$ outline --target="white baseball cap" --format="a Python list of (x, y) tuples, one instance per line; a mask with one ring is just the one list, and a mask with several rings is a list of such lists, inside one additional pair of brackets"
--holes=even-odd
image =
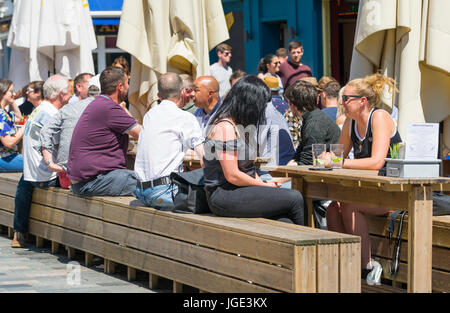
[[(95, 96), (100, 94), (101, 92), (101, 88), (99, 80), (100, 74), (97, 74), (89, 79), (88, 84), (88, 94), (92, 96)], [(94, 86), (98, 88), (98, 91), (91, 91), (89, 90), (91, 86)]]
[(88, 89), (91, 86), (95, 86), (99, 88), (99, 89), (101, 88), (99, 80), (100, 74), (98, 74), (96, 75), (91, 77), (88, 82)]

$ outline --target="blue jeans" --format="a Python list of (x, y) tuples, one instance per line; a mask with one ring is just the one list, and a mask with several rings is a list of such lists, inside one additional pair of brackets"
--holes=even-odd
[(23, 172), (23, 156), (20, 154), (18, 154), (17, 153), (3, 158), (0, 158), (0, 173)]
[(172, 193), (173, 191), (173, 195), (176, 195), (178, 191), (178, 187), (170, 185), (161, 185), (153, 188), (147, 188), (142, 190), (140, 186), (136, 186), (136, 197), (147, 206), (155, 208), (173, 208), (173, 204)]
[(35, 182), (25, 181), (23, 175), (22, 175), (17, 187), (15, 198), (14, 225), (14, 232), (19, 232), (24, 233), (28, 232), (29, 214), (32, 201), (32, 197), (34, 188), (46, 189), (50, 187), (58, 187), (57, 179), (49, 181), (43, 182)]
[(123, 169), (118, 169), (102, 174), (100, 174), (92, 180), (71, 185), (71, 190), (76, 194), (82, 196), (126, 196), (135, 195), (137, 180), (134, 171)]

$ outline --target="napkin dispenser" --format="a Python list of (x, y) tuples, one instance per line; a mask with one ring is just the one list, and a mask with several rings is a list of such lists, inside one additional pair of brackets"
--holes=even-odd
[(440, 159), (436, 159), (432, 160), (428, 159), (394, 159), (386, 158), (386, 176), (390, 177), (411, 178), (435, 178), (440, 176), (440, 166), (442, 162)]

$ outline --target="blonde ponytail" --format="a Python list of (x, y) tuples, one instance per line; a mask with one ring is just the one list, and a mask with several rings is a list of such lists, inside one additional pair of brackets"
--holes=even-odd
[(397, 89), (395, 80), (391, 78), (378, 73), (371, 75), (367, 76), (361, 79), (357, 79), (350, 81), (347, 85), (355, 88), (358, 95), (362, 96), (367, 98), (368, 102), (371, 107), (383, 107), (384, 105), (382, 99), (384, 90), (387, 85), (389, 92), (399, 92), (399, 90)]

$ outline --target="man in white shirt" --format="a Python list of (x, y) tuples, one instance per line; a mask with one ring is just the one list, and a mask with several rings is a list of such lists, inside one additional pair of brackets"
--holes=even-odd
[(223, 43), (217, 46), (216, 50), (218, 57), (218, 62), (217, 62), (210, 66), (210, 75), (214, 77), (218, 81), (220, 88), (219, 93), (220, 99), (228, 92), (231, 87), (230, 82), (230, 78), (233, 72), (232, 68), (228, 64), (230, 63), (232, 54), (231, 53), (232, 48), (228, 45)]
[(201, 129), (195, 117), (191, 113), (181, 110), (186, 103), (181, 96), (183, 85), (183, 81), (179, 75), (172, 73), (168, 73), (161, 76), (158, 80), (158, 86), (159, 96), (162, 101), (159, 105), (153, 108), (145, 114), (141, 131), (138, 142), (135, 164), (135, 172), (138, 180), (136, 191), (137, 198), (147, 206), (158, 208), (173, 208), (172, 193), (177, 194), (176, 187), (171, 186), (169, 175), (173, 172), (183, 172), (183, 160), (188, 149), (193, 149), (199, 158), (203, 157), (203, 138)]
[[(72, 94), (71, 93), (68, 79), (60, 75), (53, 75), (45, 82), (43, 87), (45, 99), (38, 107), (34, 109), (27, 122), (23, 138), (23, 149), (24, 167), (23, 174), (18, 184), (15, 196), (14, 229), (14, 238), (12, 242), (12, 247), (19, 248), (23, 246), (24, 242), (24, 235), (28, 230), (29, 211), (31, 206), (34, 187), (41, 188), (45, 188), (57, 186), (57, 173), (48, 169), (49, 164), (45, 163), (40, 150), (40, 133), (44, 125), (49, 122), (54, 115), (68, 102)], [(59, 144), (56, 139), (55, 144)]]

